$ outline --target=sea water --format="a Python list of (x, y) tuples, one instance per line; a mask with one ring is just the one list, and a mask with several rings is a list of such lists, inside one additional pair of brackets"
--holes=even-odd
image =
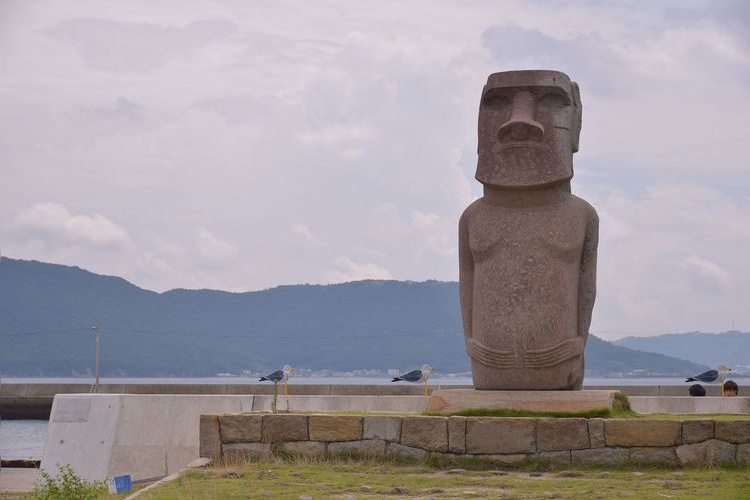
[(48, 424), (48, 420), (2, 420), (0, 423), (0, 457), (4, 460), (29, 459), (41, 459), (44, 442), (46, 435)]

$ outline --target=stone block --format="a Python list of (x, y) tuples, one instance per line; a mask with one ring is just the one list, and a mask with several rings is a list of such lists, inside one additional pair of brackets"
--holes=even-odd
[(635, 462), (653, 464), (677, 465), (677, 458), (675, 448), (671, 447), (635, 447), (630, 449), (630, 460)]
[(558, 467), (570, 465), (571, 461), (571, 451), (546, 451), (544, 452), (539, 452), (533, 456), (540, 459), (549, 461), (553, 465)]
[(387, 443), (386, 453), (390, 455), (403, 456), (417, 458), (421, 459), (426, 457), (428, 453), (426, 450), (409, 446), (407, 446), (397, 443)]
[(467, 417), (454, 416), (448, 418), (448, 447), (450, 452), (462, 454), (466, 452), (466, 427)]
[(241, 415), (220, 415), (218, 418), (222, 441), (224, 443), (251, 442), (257, 442), (261, 441), (262, 435), (262, 415)]
[(607, 446), (626, 446), (630, 447), (637, 446), (641, 447), (648, 446), (660, 447), (676, 445), (680, 444), (681, 422), (677, 421), (629, 419), (610, 419), (605, 421), (605, 438)]
[(695, 443), (705, 441), (714, 438), (714, 420), (686, 420), (682, 422), (682, 443), (685, 444)]
[(199, 456), (213, 459), (215, 462), (221, 459), (222, 448), (221, 437), (219, 429), (218, 415), (201, 415), (199, 425)]
[(467, 419), (466, 440), (466, 452), (470, 454), (499, 454), (532, 453), (536, 452), (536, 423), (535, 419), (525, 418), (495, 418), (471, 417)]
[(264, 443), (256, 442), (254, 443), (230, 443), (222, 445), (222, 457), (223, 461), (228, 463), (244, 461), (251, 457), (271, 455), (271, 443)]
[(523, 461), (531, 456), (527, 454), (492, 454), (490, 455), (482, 455), (480, 458), (486, 459), (499, 464), (516, 464)]
[(310, 415), (308, 420), (310, 440), (319, 441), (344, 441), (361, 440), (363, 435), (363, 417), (354, 415)]
[(750, 466), (750, 444), (738, 444), (736, 450), (736, 459), (737, 465)]
[(402, 417), (394, 416), (365, 416), (363, 423), (363, 439), (381, 439), (387, 441), (392, 441), (396, 442), (400, 441), (401, 431)]
[(678, 461), (683, 465), (702, 465), (711, 466), (726, 463), (735, 463), (736, 446), (733, 444), (714, 439), (705, 442), (683, 445), (676, 448), (676, 453)]
[(278, 444), (278, 449), (282, 451), (299, 455), (318, 455), (323, 454), (326, 450), (326, 443), (317, 441), (297, 441), (295, 442), (283, 442)]
[(444, 452), (448, 451), (448, 444), (447, 417), (404, 417), (402, 422), (401, 439), (401, 444), (432, 451)]
[(541, 418), (537, 420), (537, 441), (536, 446), (538, 451), (559, 451), (577, 449), (586, 449), (590, 447), (588, 426), (585, 418)]
[(596, 448), (598, 449), (576, 450), (571, 450), (571, 462), (589, 465), (618, 465), (627, 461), (629, 457), (629, 450), (626, 448)]
[(750, 443), (750, 420), (717, 420), (715, 423), (715, 438), (727, 442), (738, 444)]
[(262, 424), (262, 441), (269, 442), (302, 441), (308, 440), (308, 424), (306, 415), (285, 415), (263, 415)]
[(605, 419), (597, 418), (592, 418), (587, 420), (589, 435), (590, 448), (601, 448), (606, 447), (605, 435), (604, 431), (605, 427)]
[(369, 439), (365, 440), (340, 442), (333, 442), (328, 444), (328, 453), (336, 453), (355, 452), (366, 455), (370, 455), (381, 456), (385, 454), (386, 446), (386, 441), (379, 439)]

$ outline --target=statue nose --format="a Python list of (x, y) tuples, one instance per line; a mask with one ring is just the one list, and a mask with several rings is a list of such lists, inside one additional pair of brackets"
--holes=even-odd
[(534, 120), (536, 104), (534, 95), (529, 92), (520, 92), (514, 97), (511, 115), (510, 119), (499, 127), (497, 136), (500, 141), (523, 141), (527, 140), (540, 141), (544, 138), (544, 127), (538, 122)]

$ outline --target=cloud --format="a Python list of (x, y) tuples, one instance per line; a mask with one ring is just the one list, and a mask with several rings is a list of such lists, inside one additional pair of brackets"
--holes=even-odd
[(337, 282), (344, 282), (368, 279), (384, 280), (393, 279), (392, 274), (386, 269), (374, 263), (370, 262), (359, 263), (346, 256), (340, 256), (335, 259), (334, 268), (329, 274), (332, 281)]
[(101, 214), (85, 215), (73, 215), (62, 205), (54, 203), (37, 203), (24, 210), (15, 217), (14, 229), (30, 238), (42, 238), (53, 244), (76, 244), (93, 247), (124, 247), (130, 243), (130, 237), (125, 230)]
[(679, 265), (689, 273), (689, 280), (696, 291), (707, 293), (714, 293), (729, 290), (732, 286), (732, 279), (730, 275), (716, 263), (703, 259), (696, 255), (692, 255), (681, 261)]
[(150, 72), (162, 68), (172, 59), (187, 56), (205, 45), (231, 35), (237, 27), (231, 22), (216, 20), (203, 20), (194, 22), (183, 28), (168, 27), (147, 23), (135, 23), (119, 22), (106, 19), (84, 18), (64, 20), (48, 28), (45, 32), (52, 38), (72, 44), (78, 51), (87, 65), (96, 70), (127, 73), (134, 72)]
[(235, 258), (239, 253), (238, 248), (226, 240), (209, 231), (204, 227), (198, 227), (195, 232), (196, 251), (199, 256), (207, 261), (217, 263)]

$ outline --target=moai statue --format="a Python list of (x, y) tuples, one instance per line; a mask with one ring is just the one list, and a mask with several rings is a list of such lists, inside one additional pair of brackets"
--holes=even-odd
[(598, 237), (598, 217), (593, 207), (570, 192), (573, 153), (578, 150), (582, 111), (578, 85), (562, 72), (542, 70), (501, 72), (490, 75), (483, 90), (479, 110), (477, 180), (484, 185), (484, 195), (465, 210), (459, 223), (460, 297), (466, 348), (471, 359), (474, 388), (490, 390), (577, 390), (581, 388), (584, 371), (584, 351), (595, 298), (595, 280)]

